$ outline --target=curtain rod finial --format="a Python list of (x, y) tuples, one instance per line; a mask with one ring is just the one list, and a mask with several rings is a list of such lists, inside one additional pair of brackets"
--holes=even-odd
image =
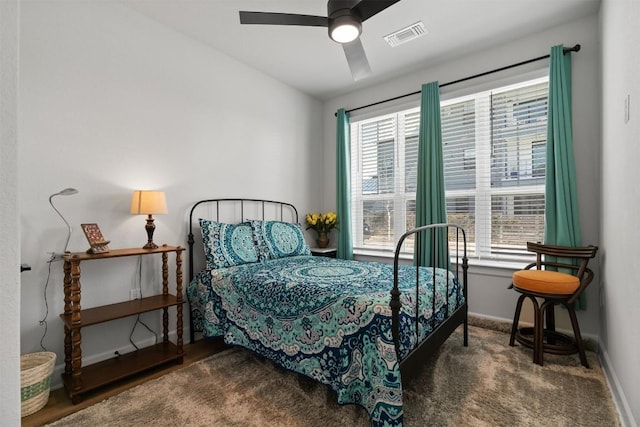
[(563, 49), (564, 53), (573, 52), (579, 52), (581, 48), (581, 44), (577, 44), (572, 47), (566, 47)]

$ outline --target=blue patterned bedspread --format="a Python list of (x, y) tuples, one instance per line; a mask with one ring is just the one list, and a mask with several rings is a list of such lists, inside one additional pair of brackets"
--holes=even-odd
[[(223, 336), (226, 343), (245, 347), (292, 371), (303, 374), (330, 386), (336, 392), (340, 404), (354, 403), (362, 406), (369, 412), (373, 426), (402, 425), (402, 387), (399, 365), (393, 342), (391, 327), (390, 291), (393, 287), (393, 266), (389, 264), (339, 260), (322, 257), (297, 256), (215, 270), (203, 270), (190, 284), (187, 291), (196, 330), (202, 331), (205, 337)], [(451, 273), (436, 268), (436, 313), (432, 309), (433, 294), (432, 287), (434, 268), (420, 268), (419, 340), (423, 339), (464, 302), (461, 286)], [(399, 287), (403, 292), (401, 298), (403, 306), (400, 317), (401, 344), (399, 351), (401, 360), (409, 353), (416, 341), (415, 325), (416, 267), (400, 266)]]

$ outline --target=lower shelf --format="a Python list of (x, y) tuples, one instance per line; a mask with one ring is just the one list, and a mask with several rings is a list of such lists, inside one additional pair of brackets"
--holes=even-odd
[(170, 342), (158, 344), (87, 366), (83, 366), (81, 370), (80, 387), (74, 390), (71, 375), (63, 372), (62, 376), (65, 388), (73, 403), (77, 403), (81, 400), (78, 396), (98, 388), (146, 370), (174, 361), (181, 365), (183, 360), (184, 352), (178, 353), (178, 347)]

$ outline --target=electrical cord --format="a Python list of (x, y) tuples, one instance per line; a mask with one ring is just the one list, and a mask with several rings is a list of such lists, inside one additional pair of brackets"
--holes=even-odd
[(48, 331), (48, 325), (47, 320), (49, 312), (48, 302), (47, 297), (47, 293), (48, 285), (50, 280), (51, 272), (51, 265), (55, 259), (53, 254), (48, 262), (48, 270), (47, 277), (45, 283), (43, 292), (45, 307), (45, 313), (43, 318), (39, 321), (39, 325), (44, 327), (44, 331), (40, 341), (40, 346), (44, 351), (48, 351), (47, 350), (44, 345), (44, 340)]
[[(44, 327), (44, 331), (40, 341), (40, 346), (43, 351), (48, 351), (44, 345), (44, 340), (48, 331), (48, 325), (47, 321), (49, 310), (47, 295), (48, 283), (49, 285), (51, 274), (51, 264), (57, 260), (53, 253), (51, 257), (47, 262), (48, 264), (48, 270), (43, 292), (45, 307), (45, 313), (42, 319), (39, 320), (39, 325)], [(148, 331), (154, 335), (156, 345), (158, 342), (158, 334), (148, 326), (145, 322), (140, 319), (140, 314), (138, 314), (135, 322), (129, 336), (129, 340), (137, 352), (139, 348), (133, 340), (133, 335), (138, 323), (144, 326)], [(138, 256), (137, 286), (140, 298), (142, 298), (142, 291), (141, 287), (142, 277), (142, 256)], [(119, 356), (119, 351), (114, 353)]]
[[(158, 342), (158, 334), (154, 331), (145, 323), (141, 319), (139, 314), (138, 314), (135, 321), (130, 333), (129, 338), (130, 343), (131, 343), (137, 352), (139, 348), (133, 340), (133, 335), (138, 324), (142, 325), (150, 332), (154, 335), (156, 345)], [(142, 290), (141, 286), (142, 280), (142, 256), (138, 256), (137, 281), (137, 286), (140, 300), (142, 297)]]
[(152, 330), (149, 326), (140, 319), (140, 314), (138, 314), (135, 322), (130, 334), (129, 338), (130, 342), (134, 347), (136, 351), (140, 349), (139, 348), (134, 342), (132, 338), (135, 330), (138, 323), (142, 325), (150, 332), (154, 335), (156, 344), (158, 343), (158, 336), (156, 332)]

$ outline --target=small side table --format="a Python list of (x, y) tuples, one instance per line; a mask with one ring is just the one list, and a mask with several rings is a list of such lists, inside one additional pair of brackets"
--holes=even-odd
[(337, 253), (337, 249), (328, 247), (329, 248), (322, 248), (312, 247), (314, 248), (310, 248), (313, 256), (319, 256), (332, 258), (336, 258)]

